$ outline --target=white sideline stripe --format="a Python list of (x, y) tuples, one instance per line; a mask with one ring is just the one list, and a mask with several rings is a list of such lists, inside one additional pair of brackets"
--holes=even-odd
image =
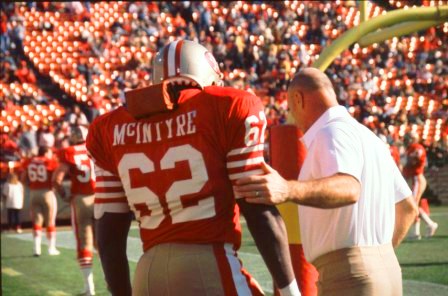
[(20, 276), (23, 274), (11, 268), (7, 267), (2, 267), (1, 270), (2, 273), (12, 277), (16, 276)]
[(428, 216), (433, 217), (448, 216), (448, 213), (432, 213)]
[[(137, 262), (143, 253), (140, 238), (128, 237), (127, 244), (127, 253), (129, 261)], [(75, 250), (76, 244), (73, 232), (68, 230), (66, 231), (57, 231), (57, 247), (66, 249)], [(403, 280), (403, 286), (412, 286), (427, 287), (430, 289), (436, 289), (443, 292), (441, 295), (448, 295), (448, 286), (445, 285), (427, 282), (411, 280)], [(248, 261), (254, 261), (254, 260), (262, 262), (262, 257), (258, 254), (242, 252), (238, 252), (239, 257), (243, 263), (243, 268), (249, 266)], [(31, 233), (23, 233), (21, 234), (7, 234), (4, 236), (32, 242), (33, 238)], [(272, 286), (272, 279), (268, 279), (261, 282), (259, 282), (263, 290), (268, 293), (273, 293)], [(253, 271), (249, 270), (256, 280), (260, 281), (259, 276)], [(133, 224), (130, 229), (138, 229), (138, 225)], [(262, 267), (264, 271), (265, 269), (268, 275), (267, 269), (264, 264)], [(47, 240), (42, 240), (42, 244), (47, 244)], [(30, 255), (32, 252), (32, 248), (30, 245)], [(2, 273), (4, 273), (4, 268), (2, 268)]]
[(430, 287), (443, 290), (444, 291), (448, 292), (448, 286), (440, 284), (435, 283), (418, 281), (414, 280), (403, 280), (403, 283), (407, 283), (407, 284), (423, 286), (430, 288)]
[(48, 294), (52, 296), (68, 296), (71, 294), (68, 294), (62, 291), (49, 291)]

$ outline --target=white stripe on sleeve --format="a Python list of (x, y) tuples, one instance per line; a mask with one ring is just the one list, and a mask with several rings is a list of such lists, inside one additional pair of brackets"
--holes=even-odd
[(256, 145), (247, 147), (234, 149), (230, 151), (227, 155), (227, 157), (235, 155), (245, 154), (247, 153), (259, 151), (263, 151), (264, 149), (264, 144), (260, 144)]
[(230, 174), (229, 177), (230, 180), (234, 180), (242, 178), (247, 177), (254, 175), (259, 175), (263, 174), (263, 170), (261, 169), (256, 169), (258, 170), (253, 170), (240, 173)]
[(256, 158), (251, 158), (239, 161), (227, 162), (227, 167), (228, 169), (233, 168), (243, 167), (247, 165), (251, 165), (260, 164), (264, 162), (264, 157), (254, 157)]
[(115, 176), (114, 174), (110, 173), (110, 172), (103, 169), (97, 165), (95, 165), (95, 174), (98, 178), (98, 176), (105, 177)]

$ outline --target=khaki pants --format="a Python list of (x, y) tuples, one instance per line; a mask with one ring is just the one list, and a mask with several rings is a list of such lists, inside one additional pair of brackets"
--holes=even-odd
[(33, 190), (30, 190), (30, 203), (31, 217), (33, 224), (41, 227), (45, 224), (46, 227), (50, 227), (55, 226), (55, 223), (57, 211), (57, 200), (55, 195), (52, 190), (44, 189)]
[(94, 195), (76, 195), (71, 199), (72, 219), (72, 225), (75, 235), (77, 241), (77, 245), (78, 257), (83, 257), (78, 253), (86, 250), (93, 253), (94, 244), (93, 213)]
[(258, 284), (247, 272), (243, 270), (240, 262), (230, 245), (216, 244), (187, 244), (167, 243), (154, 246), (143, 254), (138, 263), (135, 273), (133, 287), (133, 296), (140, 296), (154, 295), (161, 296), (173, 296), (224, 295), (228, 296), (235, 295), (263, 295), (261, 289)]
[(391, 244), (384, 245), (371, 247), (359, 247), (345, 248), (328, 253), (317, 258), (313, 263), (316, 267), (319, 273), (318, 288), (318, 295), (345, 296), (402, 296), (402, 280), (401, 269)]

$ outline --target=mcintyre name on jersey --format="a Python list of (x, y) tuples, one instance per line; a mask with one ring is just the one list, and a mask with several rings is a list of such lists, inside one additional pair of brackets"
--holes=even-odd
[(194, 121), (197, 111), (193, 110), (194, 111), (187, 112), (165, 120), (152, 123), (136, 122), (120, 124), (115, 124), (114, 129), (113, 146), (119, 145), (138, 144), (144, 144), (168, 140), (174, 137), (179, 137), (196, 133), (196, 126)]

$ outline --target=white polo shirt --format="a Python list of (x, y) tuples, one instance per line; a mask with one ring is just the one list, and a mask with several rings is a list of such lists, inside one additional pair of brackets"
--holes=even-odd
[(338, 173), (348, 174), (356, 178), (361, 183), (361, 194), (358, 201), (354, 204), (334, 209), (322, 209), (305, 206), (299, 206), (299, 216), (302, 242), (306, 259), (311, 262), (321, 255), (338, 249), (355, 246), (373, 246), (391, 243), (394, 229), (395, 215), (395, 204), (403, 199), (412, 195), (411, 191), (393, 160), (387, 147), (377, 136), (353, 118), (343, 106), (335, 106), (326, 111), (312, 126), (304, 135), (302, 139), (308, 150), (299, 177), (300, 182), (332, 176)]

